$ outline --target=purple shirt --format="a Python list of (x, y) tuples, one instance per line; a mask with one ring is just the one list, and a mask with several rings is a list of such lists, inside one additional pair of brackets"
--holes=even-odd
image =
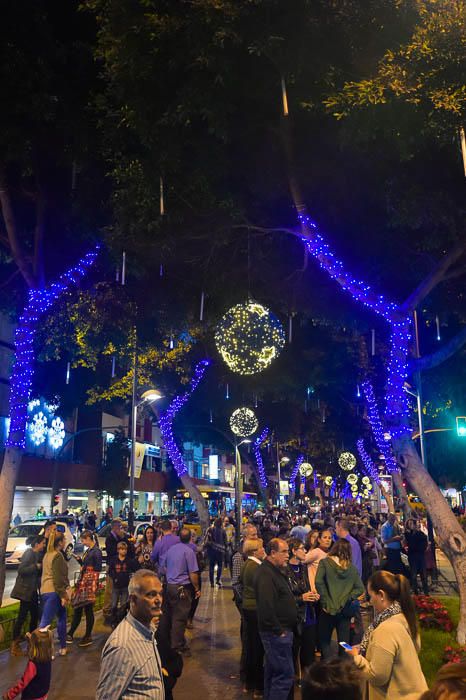
[(166, 571), (166, 557), (169, 549), (180, 542), (178, 535), (169, 534), (164, 536), (155, 542), (151, 556), (152, 561), (158, 565), (158, 570), (159, 574), (165, 575)]
[(190, 584), (189, 574), (199, 571), (196, 555), (189, 545), (180, 542), (170, 548), (166, 555), (166, 575), (168, 584), (181, 585), (185, 585)]
[(349, 534), (345, 537), (350, 544), (352, 552), (352, 563), (356, 568), (358, 572), (360, 577), (362, 577), (362, 555), (361, 548), (357, 540)]

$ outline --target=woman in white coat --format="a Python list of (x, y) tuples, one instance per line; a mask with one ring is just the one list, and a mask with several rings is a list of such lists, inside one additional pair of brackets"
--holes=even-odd
[(352, 655), (355, 663), (362, 673), (367, 682), (365, 697), (369, 700), (416, 700), (428, 688), (417, 656), (420, 645), (415, 611), (410, 592), (409, 583), (405, 577), (385, 571), (378, 571), (371, 576), (368, 582), (368, 591), (375, 615), (374, 622), (368, 627), (360, 645), (354, 647), (348, 653)]

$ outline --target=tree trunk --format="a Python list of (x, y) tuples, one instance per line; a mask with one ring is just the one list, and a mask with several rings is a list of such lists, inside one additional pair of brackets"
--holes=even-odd
[(204, 535), (210, 524), (210, 519), (208, 509), (204, 498), (191, 477), (187, 474), (183, 474), (180, 479), (185, 489), (189, 492), (190, 496), (194, 503), (198, 514), (201, 527)]
[(2, 468), (0, 475), (0, 492), (2, 496), (2, 502), (0, 510), (0, 606), (3, 598), (5, 583), (5, 555), (15, 491), (18, 474), (22, 459), (23, 449), (9, 447), (5, 450)]
[(408, 479), (414, 490), (423, 502), (432, 521), (439, 546), (451, 563), (456, 575), (460, 597), (460, 618), (457, 630), (457, 639), (460, 644), (466, 644), (466, 535), (440, 490), (424, 467), (410, 438), (406, 436), (393, 441), (393, 447), (402, 471)]
[(396, 471), (392, 474), (393, 480), (399, 499), (400, 499), (405, 521), (412, 516), (412, 510), (409, 501), (408, 495), (405, 488), (403, 484), (403, 480), (400, 472)]

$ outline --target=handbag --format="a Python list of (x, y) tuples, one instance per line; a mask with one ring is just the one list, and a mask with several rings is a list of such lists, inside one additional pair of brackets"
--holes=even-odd
[(99, 577), (99, 573), (95, 571), (92, 567), (89, 567), (80, 575), (76, 587), (72, 593), (71, 604), (73, 608), (78, 608), (86, 605), (95, 603)]

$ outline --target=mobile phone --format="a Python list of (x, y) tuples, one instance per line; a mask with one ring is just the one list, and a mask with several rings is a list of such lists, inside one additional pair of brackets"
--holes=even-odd
[(339, 645), (344, 649), (348, 651), (350, 651), (352, 650), (352, 646), (349, 644), (345, 642), (339, 642)]

